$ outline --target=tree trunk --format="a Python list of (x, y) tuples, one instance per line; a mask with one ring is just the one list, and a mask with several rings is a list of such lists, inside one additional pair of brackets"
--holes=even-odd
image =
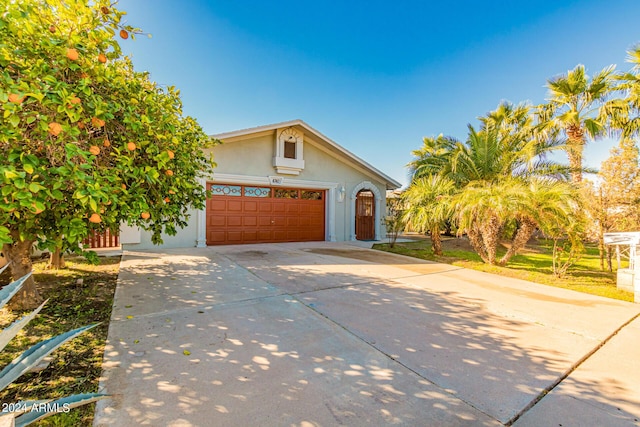
[(605, 248), (603, 236), (601, 226), (600, 228), (600, 232), (598, 238), (598, 246), (600, 263), (600, 267), (601, 271), (605, 271), (604, 261), (605, 257)]
[(51, 253), (48, 268), (57, 270), (60, 269), (65, 268), (65, 265), (64, 256), (62, 252), (62, 249), (58, 247), (55, 251)]
[(488, 256), (482, 243), (481, 234), (477, 229), (473, 228), (467, 229), (467, 234), (469, 238), (470, 243), (476, 252), (481, 258), (484, 262), (488, 264), (492, 264), (492, 263)]
[(452, 221), (450, 220), (446, 220), (445, 223), (445, 228), (444, 235), (449, 237), (453, 237), (454, 235), (452, 231)]
[(497, 249), (499, 243), (499, 239), (501, 226), (500, 221), (494, 216), (485, 219), (483, 223), (481, 224), (480, 229), (484, 250), (491, 265), (496, 265)]
[(536, 223), (527, 217), (519, 221), (520, 226), (517, 229), (511, 243), (510, 247), (505, 254), (500, 260), (498, 264), (502, 266), (506, 265), (510, 258), (516, 254), (520, 249), (524, 248), (536, 229)]
[(573, 139), (569, 136), (569, 140), (566, 145), (566, 150), (568, 158), (571, 175), (571, 179), (574, 184), (578, 184), (582, 182), (582, 156), (585, 143), (584, 138), (577, 139)]
[[(16, 237), (15, 242), (11, 244), (4, 244), (2, 250), (9, 265), (13, 280), (16, 280), (28, 273), (32, 271), (31, 252), (34, 240), (19, 241)], [(33, 309), (39, 306), (43, 300), (36, 287), (33, 277), (30, 277), (22, 286), (19, 292), (13, 296), (8, 305), (11, 310), (22, 310)]]
[(431, 235), (432, 249), (435, 255), (442, 256), (442, 242), (440, 234), (440, 231), (438, 227), (434, 227), (431, 231)]

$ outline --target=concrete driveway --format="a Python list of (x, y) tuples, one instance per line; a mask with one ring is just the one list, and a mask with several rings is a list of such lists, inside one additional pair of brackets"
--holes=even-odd
[(161, 252), (126, 252), (123, 258), (105, 356), (102, 390), (114, 397), (98, 404), (94, 426), (332, 426), (336, 425), (487, 426), (537, 426), (640, 425), (640, 305), (612, 300), (441, 264), (427, 262), (343, 244), (316, 242), (165, 250)]

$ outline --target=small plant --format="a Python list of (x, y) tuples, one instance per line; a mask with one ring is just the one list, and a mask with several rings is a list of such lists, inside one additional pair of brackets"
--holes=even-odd
[[(88, 393), (69, 396), (53, 400), (24, 401), (12, 403), (3, 403), (0, 415), (0, 424), (9, 418), (9, 424), (18, 427), (25, 426), (42, 419), (60, 412), (67, 412), (76, 407), (97, 401), (108, 396), (104, 394)], [(15, 380), (35, 367), (55, 350), (68, 341), (99, 324), (94, 324), (75, 329), (38, 343), (28, 349), (15, 359), (0, 372), (0, 391), (4, 390)], [(0, 333), (0, 351), (34, 318), (48, 301), (44, 301), (40, 306), (30, 313), (17, 320)], [(32, 273), (29, 273), (0, 290), (0, 308), (4, 307), (9, 300), (18, 292), (23, 284)], [(8, 265), (0, 269), (1, 274)]]
[(570, 236), (567, 238), (563, 238), (553, 237), (552, 259), (553, 263), (552, 264), (553, 274), (559, 278), (563, 278), (570, 267), (580, 260), (581, 257), (584, 252), (584, 246), (581, 240), (574, 236)]
[(387, 211), (388, 215), (385, 218), (385, 224), (390, 247), (393, 248), (399, 235), (405, 229), (405, 222), (403, 218), (403, 201), (399, 198), (387, 198)]

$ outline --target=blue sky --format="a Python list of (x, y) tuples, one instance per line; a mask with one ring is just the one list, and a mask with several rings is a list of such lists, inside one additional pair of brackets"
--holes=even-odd
[[(477, 125), (477, 118), (495, 108), (501, 100), (543, 102), (546, 96), (545, 81), (582, 63), (593, 74), (611, 63), (626, 71), (626, 51), (640, 40), (640, 0), (518, 1), (468, 1), (446, 2), (424, 1), (319, 1), (141, 0), (120, 0), (117, 7), (128, 12), (125, 21), (153, 35), (151, 39), (142, 36), (121, 42), (124, 52), (132, 55), (136, 69), (149, 71), (153, 80), (163, 85), (173, 85), (181, 90), (185, 113), (196, 118), (207, 133), (212, 134), (301, 118), (316, 129), (403, 184), (407, 182), (406, 164), (412, 159), (411, 151), (421, 146), (423, 137), (443, 134), (465, 139), (468, 123)], [(584, 158), (589, 166), (598, 167), (616, 141), (607, 140), (591, 143)]]

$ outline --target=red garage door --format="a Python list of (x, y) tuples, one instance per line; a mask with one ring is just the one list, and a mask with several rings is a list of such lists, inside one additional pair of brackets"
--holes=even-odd
[(208, 184), (213, 195), (207, 202), (207, 245), (308, 241), (325, 241), (325, 191), (321, 190), (260, 187), (225, 184)]

